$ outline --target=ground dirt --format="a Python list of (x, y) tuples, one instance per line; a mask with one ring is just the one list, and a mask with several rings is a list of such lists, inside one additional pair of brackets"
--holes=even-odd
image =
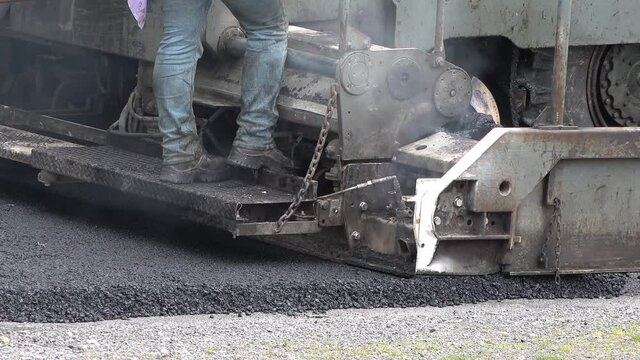
[(0, 162), (0, 322), (0, 354), (0, 358), (80, 358), (134, 359), (141, 358), (189, 359), (200, 358), (316, 358), (326, 359), (371, 358), (432, 358), (441, 359), (510, 358), (566, 359), (581, 358), (639, 358), (640, 330), (640, 282), (637, 275), (608, 274), (563, 277), (559, 285), (550, 277), (507, 277), (499, 275), (468, 277), (423, 277), (405, 279), (317, 259), (246, 239), (234, 239), (225, 233), (179, 220), (152, 204), (104, 189), (77, 184), (51, 190), (21, 180), (34, 176), (30, 169)]

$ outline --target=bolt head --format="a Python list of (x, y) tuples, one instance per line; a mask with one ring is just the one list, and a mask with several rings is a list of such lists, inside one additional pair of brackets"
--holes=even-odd
[(359, 205), (360, 210), (363, 211), (367, 211), (369, 207), (369, 205), (365, 202), (361, 202)]
[(361, 233), (357, 231), (353, 231), (351, 234), (351, 239), (357, 241), (359, 241), (361, 238)]
[(456, 198), (454, 201), (454, 206), (458, 208), (461, 208), (464, 204), (463, 200), (460, 198)]
[(438, 226), (442, 224), (442, 219), (440, 217), (436, 216), (433, 220), (435, 225)]

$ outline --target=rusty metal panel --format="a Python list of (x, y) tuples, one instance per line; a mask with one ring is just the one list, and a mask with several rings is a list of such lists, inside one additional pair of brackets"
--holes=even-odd
[[(557, 0), (448, 0), (446, 11), (445, 37), (450, 38), (490, 36), (503, 36), (509, 38), (519, 47), (526, 48), (552, 47), (554, 43), (555, 25), (557, 10)], [(640, 29), (637, 25), (637, 15), (640, 8), (640, 4), (635, 0), (593, 1), (574, 1), (573, 10), (571, 45), (591, 45), (629, 43), (637, 43), (640, 38)], [(430, 49), (434, 46), (437, 0), (397, 0), (396, 39), (396, 47), (415, 47), (423, 49)]]
[[(505, 271), (512, 273), (568, 273), (612, 271), (637, 271), (640, 267), (640, 197), (635, 193), (640, 192), (638, 176), (640, 169), (640, 131), (636, 128), (587, 128), (574, 130), (495, 129), (455, 164), (442, 178), (418, 181), (416, 191), (416, 211), (414, 221), (417, 243), (417, 273), (450, 272), (454, 262), (436, 262), (440, 246), (445, 243), (439, 236), (439, 229), (446, 225), (442, 212), (455, 214), (450, 205), (466, 208), (472, 214), (486, 214), (489, 225), (493, 224), (491, 217), (500, 214), (511, 216), (509, 234), (510, 240), (495, 240), (507, 246), (508, 251), (504, 259)], [(459, 195), (461, 202), (454, 201), (444, 195), (451, 186), (465, 184), (465, 195)], [(543, 241), (552, 236), (547, 248), (552, 252), (543, 251)], [(555, 244), (560, 244), (561, 257), (556, 256)], [(545, 254), (544, 265), (540, 265), (541, 254)], [(467, 225), (471, 226), (478, 221), (469, 221)], [(561, 259), (558, 266), (554, 260)]]
[[(542, 184), (521, 204), (516, 225), (516, 233), (522, 239), (510, 252), (506, 258), (505, 272), (525, 274), (553, 273), (557, 264), (560, 273), (616, 271), (628, 271), (640, 268), (640, 181), (640, 159), (619, 159), (597, 160), (583, 160), (561, 161), (552, 172), (545, 190)], [(556, 247), (556, 237), (552, 235), (549, 239), (547, 230), (552, 222), (552, 215), (548, 207), (540, 207), (540, 196), (547, 198), (560, 198), (560, 215), (559, 224), (560, 246)], [(540, 258), (547, 258), (546, 263), (540, 262)]]
[(516, 210), (518, 205), (561, 159), (603, 159), (635, 159), (640, 157), (640, 132), (635, 128), (584, 128), (579, 130), (555, 130), (509, 129), (493, 130), (506, 133), (495, 144), (461, 174), (462, 179), (479, 179), (471, 192), (470, 207), (474, 212), (508, 212)]
[(393, 159), (396, 163), (440, 173), (445, 173), (449, 170), (469, 151), (478, 143), (478, 141), (453, 135), (443, 132), (438, 133), (405, 146), (397, 150)]

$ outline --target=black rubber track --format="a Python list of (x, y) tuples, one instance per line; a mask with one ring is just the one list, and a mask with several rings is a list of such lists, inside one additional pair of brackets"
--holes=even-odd
[(0, 320), (27, 322), (75, 322), (148, 316), (217, 313), (279, 312), (290, 313), (346, 308), (441, 306), (516, 298), (586, 298), (619, 296), (628, 278), (623, 275), (566, 276), (558, 286), (551, 277), (505, 277), (500, 275), (472, 277), (426, 277), (405, 279), (320, 260), (244, 239), (233, 239), (227, 234), (174, 219), (155, 205), (108, 190), (84, 185), (65, 185), (61, 193), (74, 195), (70, 197), (20, 181), (22, 175), (32, 177), (35, 173), (22, 167), (0, 163)]

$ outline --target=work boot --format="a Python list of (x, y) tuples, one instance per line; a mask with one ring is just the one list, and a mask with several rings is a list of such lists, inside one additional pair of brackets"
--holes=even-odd
[(279, 150), (275, 148), (264, 150), (251, 150), (234, 146), (231, 151), (227, 159), (227, 163), (234, 166), (248, 169), (257, 170), (264, 168), (278, 172), (291, 173), (293, 172), (295, 167), (293, 161), (288, 158)]
[(231, 174), (230, 170), (223, 157), (216, 157), (206, 154), (201, 154), (197, 160), (190, 162), (173, 165), (163, 165), (161, 171), (160, 180), (164, 182), (178, 184), (187, 184), (195, 182), (216, 182), (225, 180), (229, 178)]

